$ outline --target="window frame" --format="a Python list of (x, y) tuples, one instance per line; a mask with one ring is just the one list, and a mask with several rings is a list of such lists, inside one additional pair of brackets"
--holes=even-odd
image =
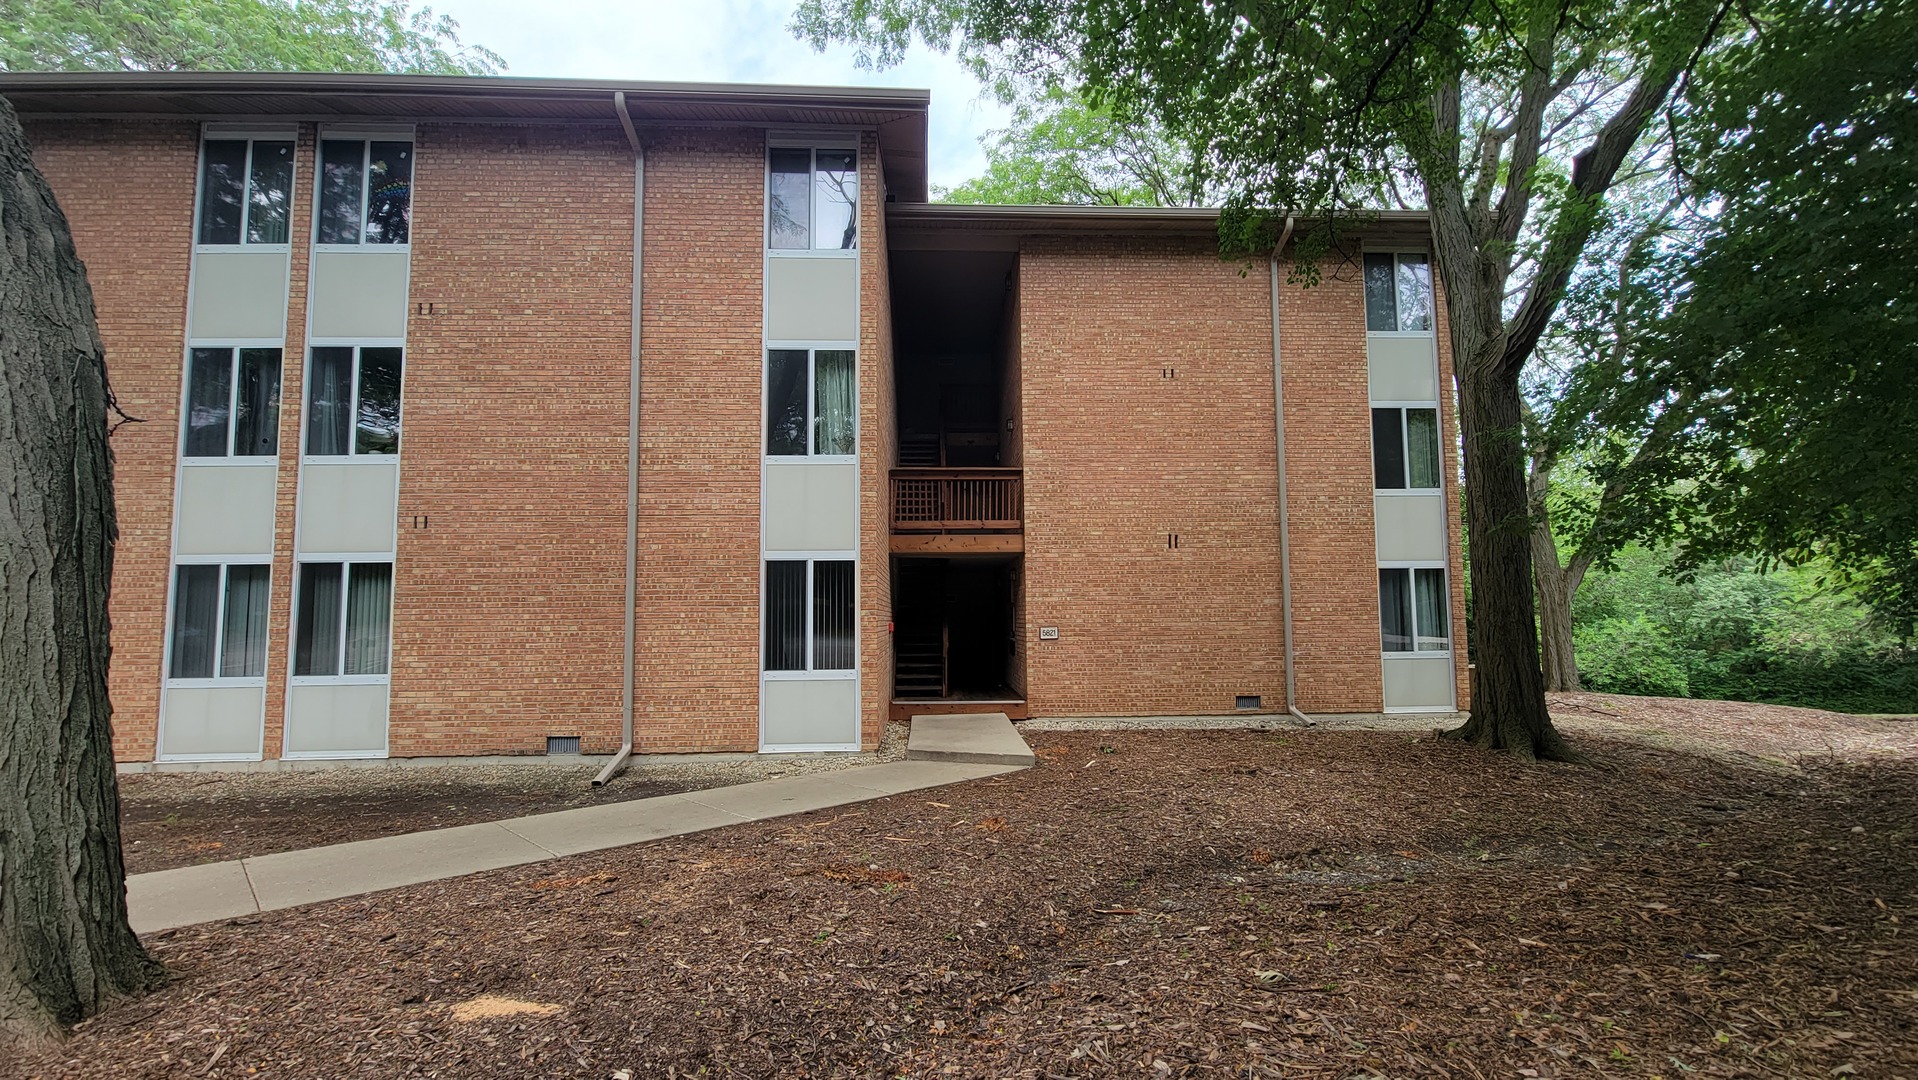
[[(768, 341), (764, 346), (762, 358), (762, 419), (760, 428), (762, 461), (768, 464), (857, 464), (861, 434), (859, 377), (860, 367), (860, 349), (846, 342), (807, 341)], [(852, 356), (853, 391), (852, 412), (852, 454), (819, 454), (814, 451), (817, 433), (817, 354), (821, 351), (847, 352)], [(803, 351), (807, 353), (806, 376), (806, 412), (805, 425), (807, 452), (803, 454), (774, 454), (770, 451), (772, 407), (771, 357), (775, 351)]]
[[(174, 554), (169, 566), (162, 657), (162, 689), (203, 689), (241, 687), (265, 687), (271, 670), (273, 574), (273, 556), (269, 554), (249, 555), (198, 555)], [(217, 566), (220, 571), (214, 626), (214, 674), (210, 677), (174, 677), (172, 671), (175, 643), (175, 615), (179, 599), (179, 570), (187, 566)], [(219, 673), (223, 667), (229, 576), (229, 568), (236, 566), (264, 566), (268, 567), (267, 618), (261, 675), (256, 676), (224, 676)]]
[[(348, 685), (387, 685), (391, 682), (393, 662), (393, 618), (397, 603), (397, 583), (396, 560), (392, 553), (324, 553), (300, 552), (293, 561), (290, 615), (287, 625), (287, 666), (289, 686)], [(340, 673), (329, 675), (297, 675), (298, 629), (303, 597), (302, 568), (310, 564), (338, 564), (342, 567), (339, 607), (339, 635), (335, 650), (336, 667)], [(358, 565), (376, 565), (389, 567), (390, 593), (386, 612), (387, 646), (384, 672), (376, 674), (345, 674), (346, 626), (350, 600), (353, 568)]]
[[(237, 435), (237, 403), (240, 390), (239, 372), (241, 350), (272, 350), (279, 353), (279, 416), (275, 417), (276, 438), (281, 434), (286, 402), (285, 389), (286, 360), (283, 342), (278, 339), (207, 339), (191, 341), (184, 349), (182, 359), (182, 380), (179, 429), (175, 455), (182, 464), (195, 466), (256, 465), (279, 461), (280, 449), (271, 455), (261, 454), (239, 455), (232, 452)], [(228, 412), (226, 442), (228, 452), (222, 456), (188, 455), (187, 447), (192, 401), (192, 368), (194, 351), (224, 348), (229, 354)]]
[[(357, 438), (363, 349), (397, 349), (400, 354), (399, 404), (396, 428), (403, 441), (405, 428), (407, 349), (403, 338), (359, 338), (353, 339), (317, 338), (307, 342), (301, 385), (299, 459), (301, 463), (330, 464), (354, 464), (376, 462), (397, 463), (400, 453), (384, 454), (361, 453), (357, 449)], [(313, 365), (316, 350), (324, 348), (351, 348), (353, 352), (351, 387), (351, 409), (348, 429), (347, 454), (317, 455), (307, 452), (313, 400)]]
[[(1367, 256), (1388, 255), (1393, 258), (1394, 278), (1393, 302), (1394, 330), (1373, 330), (1367, 318), (1366, 331), (1370, 335), (1412, 338), (1429, 338), (1437, 335), (1438, 311), (1436, 300), (1435, 264), (1429, 250), (1424, 248), (1396, 248), (1367, 246), (1360, 253), (1360, 276), (1362, 317), (1369, 307), (1369, 298), (1365, 294), (1366, 282), (1363, 262)], [(1427, 269), (1426, 299), (1432, 313), (1431, 327), (1424, 330), (1399, 330), (1400, 316), (1396, 284), (1399, 265), (1408, 255), (1422, 259)]]
[[(314, 141), (314, 160), (315, 178), (310, 217), (309, 240), (314, 253), (362, 251), (408, 253), (411, 245), (413, 198), (418, 181), (418, 143), (416, 130), (410, 126), (403, 128), (320, 128)], [(370, 242), (366, 239), (367, 214), (371, 189), (368, 180), (372, 142), (406, 142), (411, 148), (411, 164), (408, 197), (408, 239), (406, 243)], [(358, 141), (363, 144), (360, 163), (359, 226), (358, 239), (353, 243), (321, 242), (319, 236), (323, 190), (323, 148), (326, 141)]]
[[(801, 552), (764, 552), (761, 557), (759, 621), (759, 666), (761, 679), (769, 680), (814, 681), (858, 678), (860, 661), (860, 585), (857, 553), (844, 551), (805, 551)], [(815, 565), (822, 562), (845, 563), (850, 566), (853, 591), (851, 620), (852, 632), (851, 652), (853, 665), (848, 668), (815, 668)], [(804, 562), (806, 569), (803, 591), (804, 668), (769, 670), (766, 635), (771, 597), (768, 588), (770, 565), (776, 562)]]
[[(862, 154), (857, 137), (842, 134), (815, 136), (777, 136), (768, 138), (763, 159), (762, 208), (762, 245), (768, 258), (857, 258), (866, 239), (860, 216), (868, 195), (863, 185)], [(857, 200), (854, 206), (855, 242), (851, 248), (823, 248), (815, 246), (818, 232), (816, 189), (818, 172), (818, 153), (852, 153)], [(804, 248), (775, 248), (772, 244), (772, 156), (774, 151), (806, 150), (811, 155), (808, 176), (808, 246)]]
[[(1377, 445), (1374, 437), (1376, 428), (1368, 427), (1368, 442), (1371, 454), (1375, 496), (1428, 496), (1445, 493), (1445, 465), (1446, 461), (1444, 429), (1438, 402), (1374, 401), (1370, 403), (1370, 411), (1392, 410), (1398, 413), (1401, 458), (1400, 463), (1404, 486), (1396, 488), (1377, 487)], [(1409, 411), (1416, 410), (1432, 411), (1437, 435), (1437, 460), (1435, 464), (1436, 485), (1428, 487), (1415, 487), (1411, 485), (1411, 465), (1409, 429)]]
[[(258, 253), (290, 253), (292, 246), (292, 209), (297, 198), (298, 168), (300, 142), (298, 130), (253, 127), (226, 129), (203, 124), (196, 154), (196, 180), (191, 228), (192, 250), (194, 254), (243, 252)], [(239, 241), (231, 244), (201, 242), (201, 228), (204, 207), (206, 174), (206, 144), (210, 141), (246, 141), (248, 145), (245, 165), (246, 173)], [(254, 142), (292, 142), (294, 165), (287, 192), (288, 221), (288, 240), (280, 243), (251, 243), (246, 240), (251, 208), (250, 192)]]
[[(1384, 607), (1382, 589), (1378, 599), (1381, 651), (1382, 659), (1407, 659), (1411, 658), (1448, 659), (1453, 656), (1456, 629), (1449, 567), (1443, 563), (1428, 561), (1383, 561), (1376, 564), (1380, 573), (1399, 572), (1405, 575), (1408, 601), (1410, 609), (1412, 649), (1403, 651), (1384, 648)], [(1445, 627), (1444, 648), (1422, 650), (1417, 647), (1422, 636), (1419, 632), (1416, 589), (1417, 585), (1417, 571), (1436, 571), (1440, 574), (1445, 602)]]

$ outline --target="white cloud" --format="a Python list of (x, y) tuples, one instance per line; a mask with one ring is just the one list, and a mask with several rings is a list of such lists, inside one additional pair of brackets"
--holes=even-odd
[(1007, 110), (980, 92), (977, 82), (954, 59), (916, 47), (902, 65), (883, 71), (859, 70), (850, 49), (840, 45), (818, 54), (788, 32), (792, 0), (621, 0), (439, 0), (433, 9), (458, 21), (463, 41), (492, 49), (507, 59), (510, 75), (671, 81), (900, 86), (932, 91), (928, 146), (930, 179), (934, 184), (954, 185), (982, 172), (986, 161), (977, 141), (982, 131), (1005, 124)]

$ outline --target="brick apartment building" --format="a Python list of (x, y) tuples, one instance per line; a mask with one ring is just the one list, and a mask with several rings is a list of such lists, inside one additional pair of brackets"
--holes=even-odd
[(1386, 213), (1308, 289), (1287, 283), (1290, 249), (1247, 264), (1220, 260), (1210, 211), (928, 204), (925, 92), (383, 76), (169, 74), (1, 74), (88, 265), (118, 403), (136, 419), (113, 433), (120, 527), (112, 600), (116, 752), (123, 761), (224, 761), (585, 752), (852, 750), (875, 745), (887, 717), (942, 710), (1040, 716), (1451, 711), (1464, 700), (1465, 661), (1450, 363), (1421, 214)]

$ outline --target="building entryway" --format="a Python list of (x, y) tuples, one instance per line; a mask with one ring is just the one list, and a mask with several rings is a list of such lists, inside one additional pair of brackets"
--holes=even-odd
[(988, 711), (1020, 712), (1024, 704), (1016, 636), (1021, 557), (977, 555), (940, 558), (896, 556), (893, 571), (894, 712), (911, 713), (915, 709), (900, 706), (997, 704), (1004, 707)]

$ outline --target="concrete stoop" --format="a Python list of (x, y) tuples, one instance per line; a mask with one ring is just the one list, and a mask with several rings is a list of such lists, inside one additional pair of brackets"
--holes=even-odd
[(1036, 764), (1036, 757), (1005, 713), (974, 713), (970, 714), (934, 714), (916, 715), (911, 718), (907, 752), (908, 759), (1030, 767)]

